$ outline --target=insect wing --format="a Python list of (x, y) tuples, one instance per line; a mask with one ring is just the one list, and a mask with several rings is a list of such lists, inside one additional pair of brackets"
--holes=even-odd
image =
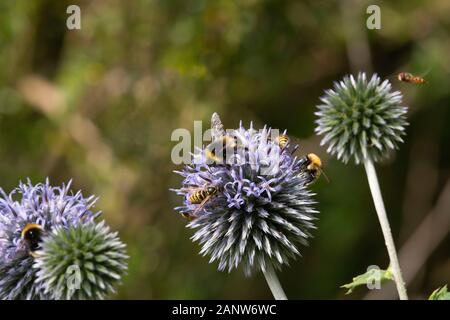
[(211, 128), (213, 141), (219, 139), (224, 136), (225, 136), (226, 132), (225, 133), (224, 127), (218, 114), (217, 113), (213, 113), (211, 120)]

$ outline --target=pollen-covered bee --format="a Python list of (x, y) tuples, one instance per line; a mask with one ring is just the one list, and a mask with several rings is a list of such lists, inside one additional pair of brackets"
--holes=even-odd
[(307, 175), (307, 184), (313, 183), (322, 173), (328, 182), (329, 181), (327, 177), (323, 171), (323, 166), (320, 157), (313, 153), (308, 153), (302, 160), (303, 162), (302, 167), (302, 171), (306, 173)]
[(197, 213), (198, 213), (211, 198), (219, 194), (220, 189), (216, 186), (208, 186), (210, 187), (200, 188), (192, 188), (188, 190), (192, 192), (188, 195), (188, 201), (192, 204), (198, 204), (198, 207), (191, 213), (186, 213), (182, 216), (188, 219), (191, 220), (195, 218)]
[(397, 75), (397, 79), (402, 82), (417, 84), (424, 84), (428, 82), (423, 78), (418, 76), (416, 76), (410, 73), (404, 72), (402, 72)]
[(28, 251), (31, 256), (35, 257), (35, 251), (37, 251), (40, 247), (40, 245), (44, 231), (44, 230), (40, 225), (33, 223), (29, 223), (22, 229), (21, 234), (22, 241), (23, 241)]

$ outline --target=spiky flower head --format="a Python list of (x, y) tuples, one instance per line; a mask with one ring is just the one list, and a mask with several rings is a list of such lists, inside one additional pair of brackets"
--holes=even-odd
[[(70, 191), (70, 182), (59, 187), (52, 187), (47, 179), (45, 183), (32, 184), (29, 180), (25, 183), (21, 183), (11, 193), (7, 194), (0, 187), (0, 299), (56, 299), (55, 292), (44, 289), (49, 286), (43, 281), (38, 281), (37, 274), (40, 269), (35, 267), (38, 249), (42, 249), (42, 243), (48, 235), (52, 235), (54, 230), (60, 230), (59, 233), (68, 232), (72, 226), (84, 227), (95, 223), (95, 219), (99, 216), (101, 212), (93, 212), (93, 208), (97, 199), (93, 196), (85, 198), (80, 190), (74, 194)], [(37, 248), (31, 248), (29, 241), (23, 236), (23, 232), (29, 225), (36, 225), (42, 232), (42, 236), (37, 239)]]
[(56, 227), (49, 236), (45, 237), (42, 244), (42, 249), (36, 252), (37, 256), (34, 266), (37, 271), (37, 282), (44, 283), (45, 294), (52, 293), (53, 298), (69, 300), (76, 299), (104, 299), (107, 295), (115, 292), (114, 285), (119, 282), (127, 267), (126, 262), (125, 246), (119, 239), (116, 233), (111, 232), (108, 226), (103, 221), (99, 223), (87, 223), (70, 226), (68, 230), (62, 227)]
[[(265, 270), (268, 263), (277, 268), (289, 263), (289, 258), (294, 258), (300, 255), (298, 244), (306, 245), (317, 212), (313, 207), (312, 193), (307, 188), (309, 181), (304, 171), (306, 160), (294, 157), (288, 148), (281, 149), (267, 128), (257, 131), (250, 124), (250, 129), (245, 129), (242, 125), (236, 130), (227, 130), (226, 135), (233, 138), (236, 151), (231, 156), (227, 152), (225, 162), (211, 162), (206, 151), (208, 147), (197, 152), (193, 164), (187, 164), (181, 172), (175, 171), (184, 177), (182, 188), (174, 190), (185, 199), (183, 205), (175, 209), (192, 219), (187, 226), (196, 230), (192, 239), (202, 244), (201, 255), (210, 255), (210, 263), (218, 260), (218, 269), (231, 271), (241, 265), (247, 275), (256, 270)], [(201, 204), (192, 203), (192, 194), (209, 187), (213, 187), (219, 191)], [(217, 128), (218, 115), (214, 114), (213, 122)], [(221, 137), (215, 137), (213, 144)]]
[(324, 96), (320, 98), (322, 104), (318, 105), (316, 134), (323, 135), (321, 145), (328, 145), (327, 152), (336, 156), (346, 164), (352, 157), (357, 164), (367, 159), (377, 161), (386, 156), (390, 150), (397, 148), (399, 143), (403, 142), (402, 137), (405, 133), (407, 107), (402, 106), (402, 94), (398, 91), (392, 91), (391, 85), (388, 80), (383, 81), (375, 74), (368, 80), (365, 73), (359, 73), (356, 79), (351, 75), (344, 77), (342, 81), (334, 83), (334, 88), (326, 91)]

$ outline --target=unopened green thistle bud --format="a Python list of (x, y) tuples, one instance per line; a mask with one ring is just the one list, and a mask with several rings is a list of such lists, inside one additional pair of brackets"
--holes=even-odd
[(45, 237), (42, 243), (42, 250), (36, 252), (36, 258), (34, 266), (37, 270), (37, 282), (42, 283), (46, 293), (51, 293), (52, 299), (103, 299), (115, 291), (114, 287), (119, 282), (127, 267), (126, 261), (125, 246), (119, 239), (116, 232), (111, 232), (108, 226), (103, 222), (97, 223), (93, 222), (72, 226), (68, 229), (56, 228), (52, 233)]
[(377, 161), (386, 156), (390, 150), (396, 149), (399, 143), (403, 142), (402, 137), (405, 133), (407, 107), (402, 106), (402, 94), (398, 91), (392, 91), (391, 85), (388, 80), (383, 81), (375, 74), (368, 80), (365, 73), (359, 73), (356, 80), (352, 75), (345, 76), (343, 80), (334, 84), (334, 88), (326, 91), (321, 99), (322, 103), (318, 107), (316, 125), (316, 133), (323, 136), (321, 145), (328, 145), (327, 152), (346, 163), (353, 157), (357, 164), (362, 162), (366, 159)]

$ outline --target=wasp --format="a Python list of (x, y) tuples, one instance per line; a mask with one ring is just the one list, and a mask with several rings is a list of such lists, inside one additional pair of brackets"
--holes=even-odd
[(404, 72), (402, 72), (397, 75), (397, 79), (402, 82), (417, 84), (424, 84), (428, 82), (423, 78), (419, 76), (416, 76), (410, 73)]
[(205, 205), (211, 198), (219, 194), (220, 188), (216, 186), (211, 186), (203, 188), (188, 188), (189, 191), (191, 191), (187, 199), (191, 204), (198, 204), (197, 208), (191, 213), (184, 213), (183, 216), (189, 220), (191, 220), (195, 218), (197, 214)]
[(29, 223), (22, 229), (21, 233), (21, 237), (28, 251), (31, 256), (36, 257), (36, 253), (35, 253), (40, 247), (40, 245), (44, 232), (43, 228), (39, 225), (34, 223)]
[(188, 197), (188, 201), (192, 203), (193, 204), (200, 204), (202, 203), (210, 197), (215, 195), (218, 194), (219, 188), (217, 187), (206, 187), (208, 188), (201, 189), (194, 192)]
[(301, 171), (305, 172), (307, 176), (307, 184), (310, 184), (317, 180), (318, 177), (322, 174), (328, 182), (329, 180), (328, 178), (323, 171), (323, 168), (322, 161), (319, 156), (313, 153), (310, 153), (308, 154), (302, 158), (302, 169)]

